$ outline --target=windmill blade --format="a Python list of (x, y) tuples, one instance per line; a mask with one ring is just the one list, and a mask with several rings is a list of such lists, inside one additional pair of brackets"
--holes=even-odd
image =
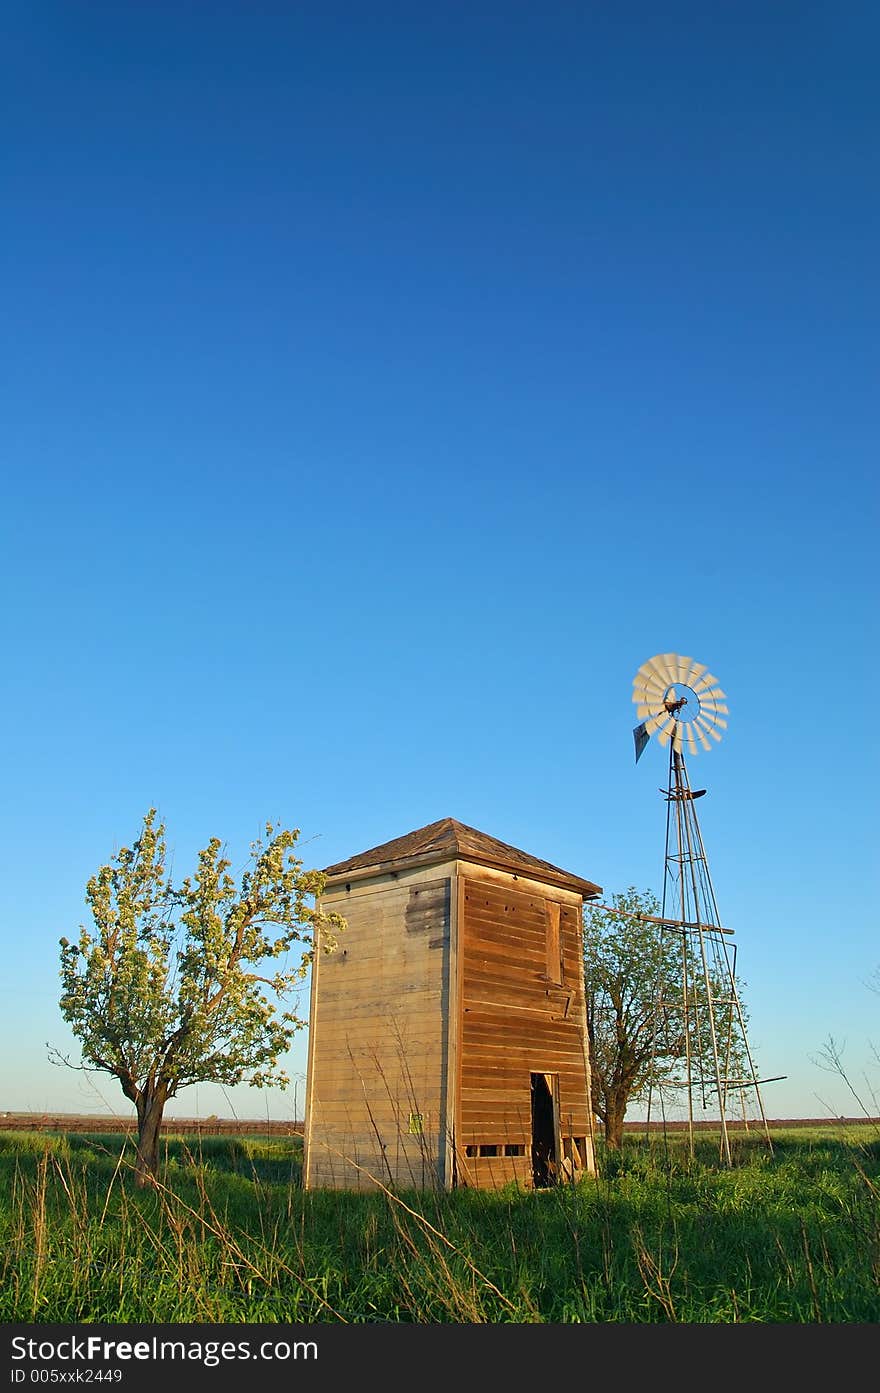
[(642, 692), (632, 699), (638, 702), (638, 707), (645, 706), (649, 708), (652, 714), (663, 710), (665, 705), (665, 690), (656, 689), (646, 692)]
[(697, 693), (701, 705), (709, 703), (716, 704), (727, 701), (726, 694), (720, 688), (716, 687)]
[(699, 726), (698, 719), (693, 722), (696, 737), (703, 749), (707, 751), (711, 750), (712, 747), (710, 742)]
[(690, 686), (691, 685), (688, 681), (688, 676), (693, 660), (689, 657), (677, 657), (675, 665), (676, 671), (676, 675), (675, 679), (678, 684)]
[(640, 665), (633, 680), (633, 685), (635, 686), (645, 682), (655, 675), (651, 666), (656, 660), (652, 659), (647, 662)]
[(677, 754), (681, 754), (683, 746), (683, 732), (681, 723), (675, 722), (675, 730), (672, 737), (673, 748)]
[(637, 701), (641, 695), (648, 700), (656, 699), (662, 700), (667, 684), (661, 682), (656, 678), (652, 676), (634, 679), (633, 688), (633, 700)]
[(662, 702), (653, 702), (650, 704), (640, 703), (637, 708), (637, 716), (641, 720), (661, 714), (665, 709)]
[(633, 681), (633, 701), (636, 702), (642, 699), (656, 688), (657, 684), (651, 682), (644, 674), (637, 674)]
[(650, 673), (648, 677), (642, 677), (636, 690), (637, 691), (649, 692), (657, 697), (663, 698), (664, 691), (666, 692), (668, 685), (667, 681), (661, 681), (659, 677), (654, 677), (654, 673)]
[[(652, 700), (650, 701), (639, 701), (637, 707), (638, 716), (643, 719), (644, 717), (659, 713), (663, 708), (663, 701)], [(634, 696), (633, 701), (637, 700)]]
[(642, 663), (637, 672), (637, 677), (644, 679), (654, 676), (658, 676), (662, 679), (663, 673), (663, 669), (659, 667), (661, 655), (656, 655)]
[(645, 728), (649, 736), (667, 726), (673, 721), (670, 715), (663, 710), (659, 713), (655, 714), (645, 721)]
[(634, 683), (633, 698), (634, 703), (640, 701), (662, 703), (668, 684), (652, 679), (639, 679)]
[(723, 703), (716, 703), (714, 702), (708, 703), (702, 700), (700, 702), (700, 709), (708, 714), (729, 715), (729, 709), (727, 705)]
[(692, 722), (685, 722), (683, 728), (689, 752), (695, 756), (698, 752), (697, 745), (693, 730)]
[(664, 713), (664, 718), (657, 728), (658, 732), (658, 742), (665, 748), (668, 744), (671, 738), (676, 725), (674, 718), (667, 713)]
[(726, 729), (729, 723), (720, 715), (710, 710), (701, 710), (697, 719), (703, 724), (704, 728), (710, 730), (717, 726)]
[(690, 660), (690, 667), (686, 676), (681, 679), (683, 683), (693, 689), (699, 678), (708, 671), (705, 665)]
[(667, 686), (675, 683), (678, 679), (678, 666), (679, 660), (678, 655), (671, 653), (667, 653), (659, 656), (659, 665), (661, 672), (665, 674)]
[(667, 684), (661, 685), (653, 683), (649, 685), (641, 685), (634, 690), (632, 701), (638, 705), (646, 705), (655, 710), (662, 708), (668, 688)]
[(674, 682), (675, 678), (673, 664), (675, 660), (675, 654), (666, 654), (664, 655), (657, 655), (646, 662), (640, 670), (647, 678), (652, 680), (654, 684), (662, 687), (664, 695), (669, 686)]
[(715, 730), (714, 726), (709, 723), (701, 715), (696, 718), (695, 724), (698, 728), (710, 736), (718, 743), (722, 739), (721, 735)]
[(717, 689), (717, 695), (724, 698), (726, 694), (722, 691), (718, 685), (718, 680), (711, 673), (707, 673), (693, 684), (693, 689), (698, 696), (715, 688)]
[(656, 657), (646, 661), (639, 668), (634, 679), (634, 685), (644, 684), (653, 681), (662, 681), (662, 673), (659, 673), (656, 666), (658, 660)]

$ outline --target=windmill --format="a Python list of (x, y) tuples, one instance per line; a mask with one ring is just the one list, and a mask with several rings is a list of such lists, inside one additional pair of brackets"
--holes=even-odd
[(729, 1124), (735, 1104), (747, 1126), (747, 1094), (756, 1104), (767, 1143), (771, 1144), (761, 1096), (759, 1080), (752, 1060), (736, 978), (736, 952), (731, 929), (722, 927), (695, 806), (707, 790), (691, 789), (684, 756), (713, 749), (727, 727), (726, 694), (706, 667), (690, 658), (668, 653), (657, 655), (641, 665), (633, 681), (633, 697), (640, 723), (633, 731), (637, 764), (652, 735), (669, 750), (668, 779), (664, 794), (667, 805), (663, 898), (658, 933), (675, 935), (680, 949), (681, 984), (675, 1000), (664, 999), (659, 984), (655, 1004), (655, 1035), (659, 1044), (673, 1033), (682, 1046), (685, 1078), (662, 1085), (685, 1088), (690, 1144), (693, 1153), (694, 1109), (698, 1101), (705, 1108), (717, 1107), (720, 1121), (722, 1159), (731, 1165)]

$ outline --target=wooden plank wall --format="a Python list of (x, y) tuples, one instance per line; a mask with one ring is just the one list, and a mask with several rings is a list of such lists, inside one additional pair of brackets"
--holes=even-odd
[[(511, 1179), (531, 1185), (531, 1073), (558, 1073), (561, 1128), (565, 1136), (592, 1137), (584, 1033), (581, 897), (548, 886), (512, 884), (510, 878), (468, 875), (464, 880), (460, 932), (460, 1054), (455, 1157), (461, 1181), (478, 1186), (494, 1186)], [(552, 923), (558, 903), (561, 973), (548, 971), (548, 899)], [(467, 1147), (498, 1146), (499, 1156), (467, 1157)], [(525, 1147), (522, 1157), (502, 1154), (516, 1144)]]
[(322, 907), (341, 911), (348, 923), (336, 953), (318, 959), (313, 978), (310, 1024), (310, 1059), (305, 1140), (304, 1183), (310, 1188), (373, 1188), (377, 1180), (403, 1187), (426, 1188), (443, 1182), (446, 1160), (446, 1087), (449, 1009), (451, 877), (437, 866), (334, 888), (322, 896)]

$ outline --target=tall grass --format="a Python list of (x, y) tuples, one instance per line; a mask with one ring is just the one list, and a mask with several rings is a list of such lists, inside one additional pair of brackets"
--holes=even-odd
[(209, 1138), (192, 1147), (182, 1138), (166, 1140), (160, 1186), (146, 1192), (132, 1185), (132, 1141), (115, 1136), (0, 1133), (0, 1320), (9, 1323), (279, 1322), (529, 1323), (534, 1322), (874, 1322), (880, 1317), (880, 1145), (867, 1127), (861, 1131), (775, 1134), (772, 1156), (758, 1138), (738, 1141), (734, 1167), (720, 1170), (714, 1139), (699, 1139), (693, 1160), (683, 1144), (628, 1137), (620, 1154), (600, 1154), (598, 1176), (554, 1190), (432, 1193), (301, 1191), (299, 1139)]

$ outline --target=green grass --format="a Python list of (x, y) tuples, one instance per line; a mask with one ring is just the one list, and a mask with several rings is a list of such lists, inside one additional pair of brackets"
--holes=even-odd
[(719, 1168), (717, 1142), (701, 1134), (692, 1160), (683, 1141), (628, 1137), (620, 1154), (600, 1154), (600, 1175), (572, 1187), (536, 1192), (399, 1193), (302, 1192), (300, 1138), (166, 1139), (160, 1189), (140, 1191), (131, 1182), (132, 1144), (115, 1135), (0, 1133), (0, 1320), (7, 1323), (604, 1322), (873, 1322), (880, 1319), (880, 1147), (875, 1128), (775, 1131), (772, 1156), (758, 1137), (736, 1138), (732, 1169)]

